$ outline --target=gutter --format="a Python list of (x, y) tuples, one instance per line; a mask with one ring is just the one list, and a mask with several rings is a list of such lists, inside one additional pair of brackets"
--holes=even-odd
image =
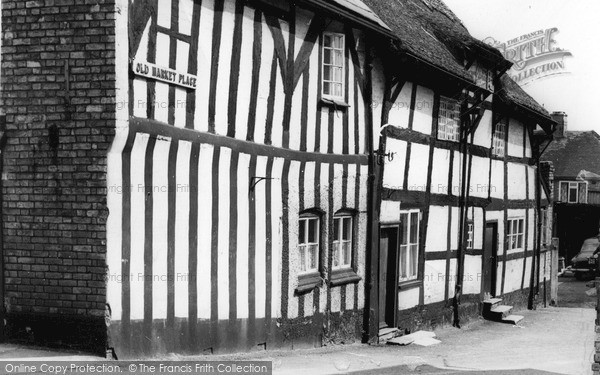
[(316, 8), (323, 10), (328, 11), (337, 18), (342, 18), (349, 20), (370, 30), (387, 37), (398, 40), (398, 38), (392, 31), (391, 29), (384, 27), (375, 22), (369, 20), (361, 15), (346, 8), (333, 4), (330, 2), (322, 0), (300, 0), (298, 3), (310, 4)]

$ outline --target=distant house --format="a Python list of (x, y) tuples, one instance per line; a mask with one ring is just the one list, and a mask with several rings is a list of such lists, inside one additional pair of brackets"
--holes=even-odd
[(567, 131), (567, 115), (563, 112), (554, 112), (551, 117), (558, 122), (557, 130), (554, 134), (555, 141), (551, 143), (543, 155), (541, 160), (551, 161), (555, 168), (554, 180), (555, 180), (553, 197), (555, 202), (578, 204), (600, 204), (600, 158), (593, 156), (600, 155), (600, 135), (594, 131)]
[(547, 163), (552, 163), (554, 169), (552, 194), (554, 222), (554, 229), (551, 236), (559, 238), (559, 255), (565, 258), (568, 264), (573, 256), (578, 253), (584, 240), (598, 233), (598, 224), (600, 220), (600, 157), (600, 135), (594, 131), (568, 131), (567, 124), (567, 115), (563, 112), (555, 112), (551, 115), (557, 123), (557, 127), (554, 133), (554, 140), (542, 155), (541, 159)]

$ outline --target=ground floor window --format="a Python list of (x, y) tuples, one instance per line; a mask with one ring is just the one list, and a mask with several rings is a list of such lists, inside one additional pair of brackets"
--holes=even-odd
[(302, 215), (299, 220), (299, 229), (298, 248), (300, 259), (300, 273), (318, 272), (319, 245), (320, 237), (320, 218), (314, 214), (306, 215)]
[(418, 278), (419, 235), (420, 213), (418, 210), (410, 210), (408, 211), (402, 211), (400, 217), (400, 230), (399, 263), (399, 282), (414, 280)]
[(524, 218), (519, 218), (517, 219), (508, 219), (508, 225), (507, 238), (508, 250), (515, 250), (524, 248)]
[(334, 231), (333, 254), (333, 269), (350, 268), (352, 265), (352, 256), (353, 218), (349, 215), (342, 215), (334, 217)]

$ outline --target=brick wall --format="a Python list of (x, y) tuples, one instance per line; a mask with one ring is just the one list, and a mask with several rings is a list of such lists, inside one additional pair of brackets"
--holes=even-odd
[(4, 141), (2, 145), (2, 211), (0, 227), (3, 231), (1, 241), (4, 264), (4, 301), (7, 317), (6, 335), (13, 338), (102, 350), (106, 334), (104, 330), (106, 250), (106, 155), (114, 134), (115, 120), (115, 34), (115, 0), (2, 0), (2, 62), (1, 101), (5, 119)]

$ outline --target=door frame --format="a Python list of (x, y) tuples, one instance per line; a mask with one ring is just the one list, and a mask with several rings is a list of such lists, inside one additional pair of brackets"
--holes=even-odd
[[(398, 295), (399, 286), (398, 288), (398, 281), (399, 264), (398, 260), (401, 229), (400, 231), (401, 222), (396, 223), (387, 223), (379, 225), (379, 245), (378, 252), (379, 250), (378, 265), (378, 284), (379, 288), (386, 288), (386, 299), (384, 316), (386, 316), (385, 322), (378, 321), (378, 326), (381, 327), (383, 322), (384, 323), (389, 326), (389, 323), (387, 318), (389, 309), (392, 308), (390, 320), (394, 323), (390, 326), (395, 328), (397, 321)], [(385, 269), (386, 275), (386, 281), (385, 285), (381, 285), (381, 252), (380, 248), (381, 244), (381, 232), (387, 229), (391, 229), (396, 231), (394, 260), (393, 269), (393, 287), (389, 289), (389, 284), (387, 276), (389, 267)], [(392, 306), (388, 306), (387, 300), (389, 302), (388, 293), (392, 291), (394, 296)], [(379, 319), (381, 312), (381, 301), (379, 301), (377, 319)], [(387, 263), (389, 266), (390, 256), (390, 252), (388, 246)], [(378, 300), (380, 296), (380, 290), (378, 290)]]
[[(499, 220), (486, 220), (484, 223), (482, 256), (482, 270), (481, 291), (481, 295), (484, 296), (488, 292), (485, 288), (486, 284), (486, 266), (490, 272), (489, 279), (490, 279), (489, 292), (491, 297), (496, 297), (497, 293), (496, 286), (497, 288), (498, 264), (499, 234)], [(486, 254), (486, 238), (488, 225), (489, 226), (493, 227), (493, 236), (496, 237), (492, 239), (492, 245), (491, 254)], [(494, 263), (494, 267), (492, 268), (490, 263)]]

